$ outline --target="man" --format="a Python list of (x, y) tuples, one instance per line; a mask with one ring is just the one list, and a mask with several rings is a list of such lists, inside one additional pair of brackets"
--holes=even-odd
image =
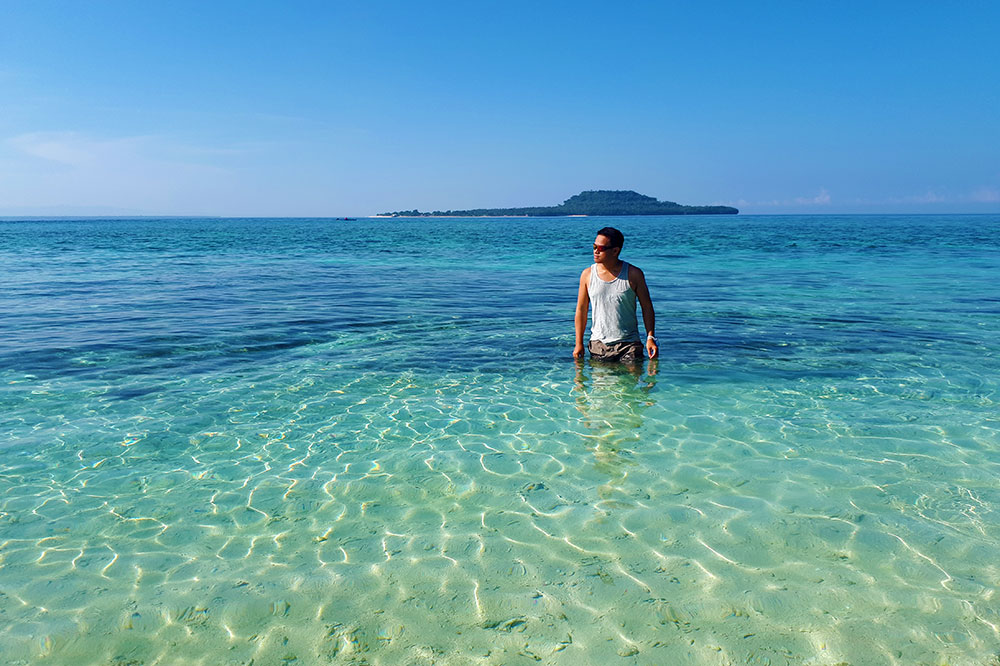
[[(595, 264), (583, 270), (580, 279), (575, 319), (576, 340), (573, 355), (576, 359), (583, 358), (583, 337), (587, 322), (589, 306), (593, 306), (593, 320), (589, 345), (592, 360), (637, 362), (643, 359), (643, 345), (651, 360), (658, 356), (658, 345), (655, 335), (655, 316), (647, 285), (642, 270), (619, 259), (624, 240), (623, 234), (615, 228), (606, 227), (599, 230), (593, 246)], [(646, 337), (644, 346), (639, 336), (636, 309), (636, 300), (641, 306)]]

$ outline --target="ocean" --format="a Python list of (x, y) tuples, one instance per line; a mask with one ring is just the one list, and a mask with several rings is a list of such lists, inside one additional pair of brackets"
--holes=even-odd
[[(709, 217), (438, 219), (113, 219), (0, 221), (0, 652), (4, 664), (188, 665), (413, 664), (621, 664), (996, 665), (1000, 659), (1000, 216), (740, 216)], [(655, 307), (661, 358), (633, 368), (573, 361), (573, 314), (580, 271), (589, 264), (596, 229), (611, 224), (627, 236), (622, 257), (644, 269)]]

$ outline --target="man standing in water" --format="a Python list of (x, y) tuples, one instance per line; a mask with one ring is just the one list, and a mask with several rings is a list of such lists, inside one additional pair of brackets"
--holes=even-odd
[(575, 347), (573, 353), (574, 358), (581, 359), (584, 352), (583, 339), (588, 317), (588, 307), (593, 304), (593, 321), (589, 346), (592, 359), (604, 361), (640, 362), (643, 357), (643, 344), (639, 336), (636, 312), (636, 300), (641, 307), (646, 336), (645, 344), (650, 360), (658, 357), (658, 345), (655, 336), (655, 317), (651, 300), (643, 272), (637, 267), (620, 260), (619, 256), (624, 242), (624, 235), (616, 228), (606, 227), (599, 230), (593, 246), (595, 264), (583, 270), (580, 279), (575, 319)]

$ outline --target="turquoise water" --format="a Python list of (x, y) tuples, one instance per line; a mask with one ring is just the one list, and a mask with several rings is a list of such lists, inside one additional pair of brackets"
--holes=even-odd
[[(1000, 656), (1000, 288), (1000, 216), (742, 216), (734, 217), (495, 220), (110, 220), (0, 221), (0, 656), (10, 664), (528, 664), (997, 664)], [(611, 222), (627, 234), (623, 257), (644, 268), (656, 308), (662, 359), (635, 369), (571, 361), (576, 282), (597, 229)]]

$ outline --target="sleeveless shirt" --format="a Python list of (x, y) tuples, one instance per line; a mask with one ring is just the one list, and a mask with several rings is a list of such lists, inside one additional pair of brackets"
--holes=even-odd
[(593, 311), (593, 319), (590, 339), (608, 343), (625, 341), (632, 342), (640, 342), (636, 310), (636, 295), (628, 280), (628, 263), (623, 261), (619, 274), (608, 283), (598, 277), (598, 264), (592, 265), (588, 289), (590, 301)]

